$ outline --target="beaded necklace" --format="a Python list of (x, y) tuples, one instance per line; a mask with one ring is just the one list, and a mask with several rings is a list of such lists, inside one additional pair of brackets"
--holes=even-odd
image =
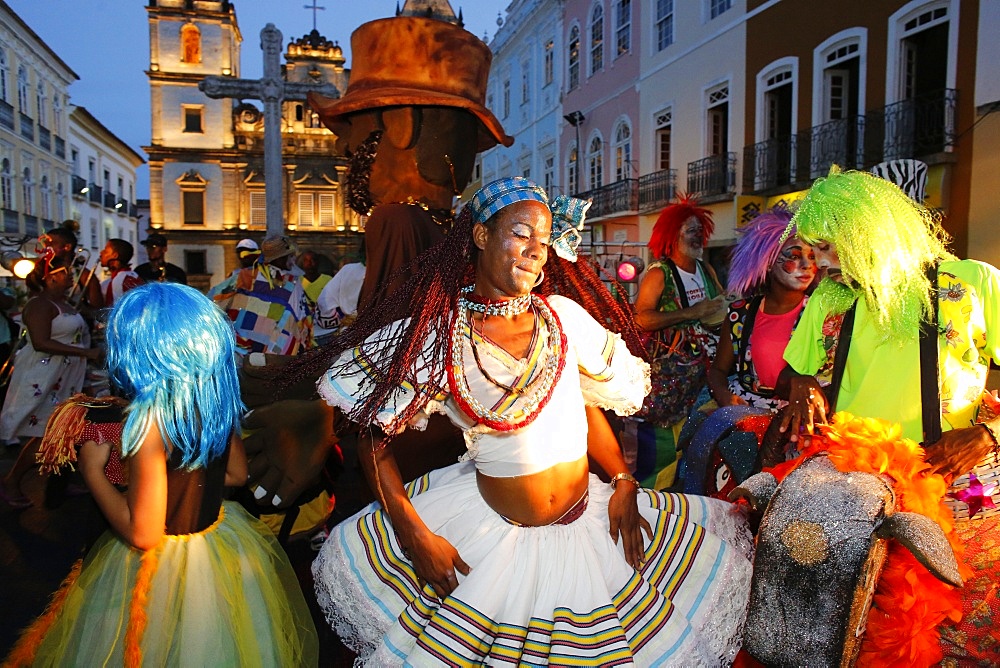
[(459, 298), (448, 347), (449, 363), (447, 369), (450, 391), (460, 409), (474, 421), (497, 431), (511, 431), (525, 427), (535, 419), (549, 400), (565, 365), (566, 339), (557, 316), (542, 297), (528, 294), (528, 304), (534, 307), (544, 323), (548, 333), (548, 350), (538, 377), (532, 380), (528, 387), (536, 385), (536, 389), (518, 396), (518, 401), (524, 400), (519, 409), (500, 412), (488, 408), (472, 395), (469, 385), (464, 362), (463, 346), (466, 327), (472, 335), (467, 314), (474, 303), (465, 298), (465, 293), (471, 293), (471, 288), (465, 288)]
[[(483, 365), (478, 350), (478, 345), (476, 344), (475, 319), (473, 319), (470, 331), (470, 338), (474, 359), (479, 370), (487, 381), (505, 391), (519, 396), (524, 394), (541, 379), (542, 374), (536, 374), (523, 388), (505, 384), (493, 378)], [(537, 341), (539, 329), (539, 320), (537, 312), (533, 310), (533, 319), (532, 336), (528, 348), (529, 355), (534, 351)], [(480, 325), (480, 338), (485, 339), (485, 314)]]
[(459, 309), (466, 309), (487, 315), (494, 315), (508, 317), (519, 315), (526, 312), (531, 305), (533, 295), (530, 293), (507, 300), (492, 300), (473, 294), (474, 286), (466, 286), (460, 290)]

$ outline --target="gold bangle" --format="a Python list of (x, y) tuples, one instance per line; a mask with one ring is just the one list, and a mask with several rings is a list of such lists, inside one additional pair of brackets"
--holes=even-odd
[(632, 483), (635, 485), (637, 494), (641, 486), (638, 480), (630, 474), (626, 472), (622, 472), (617, 474), (611, 478), (610, 483), (609, 483), (613, 489), (617, 489), (618, 482), (624, 480)]

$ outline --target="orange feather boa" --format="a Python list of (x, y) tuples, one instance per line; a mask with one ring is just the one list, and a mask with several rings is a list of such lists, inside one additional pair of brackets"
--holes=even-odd
[[(935, 665), (942, 659), (938, 626), (946, 619), (956, 622), (963, 616), (960, 591), (939, 581), (905, 549), (893, 542), (890, 547), (889, 557), (876, 589), (858, 664), (864, 666), (895, 667), (904, 668)], [(857, 471), (889, 476), (894, 482), (898, 510), (922, 513), (941, 526), (955, 552), (963, 578), (972, 574), (963, 561), (963, 546), (954, 534), (951, 512), (943, 502), (948, 484), (924, 462), (924, 450), (915, 442), (902, 437), (900, 425), (873, 418), (857, 418), (845, 412), (834, 414), (831, 425), (820, 426), (821, 433), (798, 458), (769, 469), (779, 481), (808, 457), (826, 450), (833, 465), (842, 472)]]

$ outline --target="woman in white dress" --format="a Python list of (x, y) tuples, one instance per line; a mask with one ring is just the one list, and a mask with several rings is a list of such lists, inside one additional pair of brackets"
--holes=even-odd
[(27, 330), (26, 344), (16, 355), (8, 393), (0, 417), (0, 440), (19, 438), (28, 439), (9, 473), (0, 482), (0, 492), (7, 503), (15, 507), (26, 507), (32, 505), (20, 489), (21, 478), (34, 464), (34, 456), (50, 416), (58, 404), (81, 390), (86, 370), (86, 360), (98, 358), (99, 349), (90, 347), (89, 329), (84, 319), (65, 299), (74, 281), (72, 267), (65, 259), (57, 256), (48, 261), (40, 260), (26, 280), (28, 287), (37, 293), (24, 305), (22, 321)]
[[(342, 639), (369, 665), (460, 665), (501, 663), (615, 665), (726, 665), (735, 657), (749, 589), (751, 543), (742, 512), (729, 503), (639, 489), (598, 407), (626, 415), (637, 411), (649, 387), (649, 366), (628, 349), (641, 350), (635, 328), (586, 263), (570, 264), (587, 203), (562, 197), (550, 202), (542, 189), (524, 178), (510, 178), (489, 184), (476, 194), (445, 241), (416, 260), (414, 278), (392, 298), (406, 307), (407, 318), (391, 324), (378, 321), (395, 306), (363, 315), (318, 385), (321, 396), (363, 425), (362, 463), (380, 501), (334, 528), (313, 567), (318, 599)], [(468, 451), (461, 462), (404, 485), (386, 440), (406, 428), (420, 429), (431, 412), (444, 413), (463, 430)], [(610, 477), (610, 485), (588, 472), (588, 457)], [(607, 331), (594, 314), (623, 333)]]

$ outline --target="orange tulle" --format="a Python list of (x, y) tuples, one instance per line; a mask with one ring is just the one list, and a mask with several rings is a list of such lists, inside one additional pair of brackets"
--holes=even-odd
[[(769, 471), (780, 480), (809, 456), (826, 451), (835, 467), (842, 472), (858, 471), (888, 476), (893, 480), (898, 510), (920, 513), (927, 516), (940, 526), (954, 549), (963, 578), (972, 573), (962, 560), (963, 546), (954, 534), (951, 511), (942, 503), (948, 488), (944, 478), (933, 472), (925, 462), (923, 449), (914, 441), (902, 437), (900, 425), (873, 418), (858, 418), (842, 411), (834, 415), (832, 423), (821, 427), (821, 432), (799, 458), (776, 466)], [(962, 614), (960, 591), (932, 576), (907, 550), (894, 543), (890, 546), (889, 557), (877, 587), (858, 661), (859, 665), (911, 667), (932, 665), (942, 660), (938, 626), (946, 619), (958, 621)]]
[(11, 651), (3, 662), (3, 668), (18, 668), (24, 666), (30, 666), (33, 662), (38, 648), (60, 612), (70, 589), (77, 579), (81, 571), (83, 560), (81, 559), (75, 562), (60, 587), (52, 597), (44, 612), (28, 627), (24, 631)]
[(155, 549), (144, 552), (141, 558), (130, 605), (129, 620), (124, 643), (124, 661), (126, 668), (138, 668), (142, 666), (142, 656), (141, 641), (147, 625), (147, 607), (150, 585), (157, 568), (158, 555)]

